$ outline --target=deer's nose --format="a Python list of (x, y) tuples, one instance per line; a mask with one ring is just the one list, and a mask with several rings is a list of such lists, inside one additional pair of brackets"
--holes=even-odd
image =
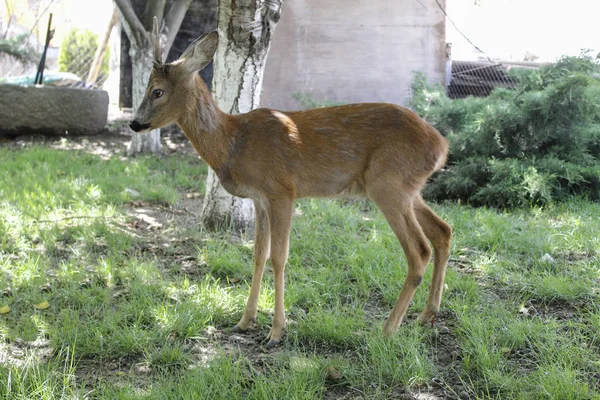
[(150, 126), (150, 124), (141, 124), (136, 120), (132, 120), (129, 125), (132, 130), (136, 132), (140, 132), (141, 130), (148, 129)]

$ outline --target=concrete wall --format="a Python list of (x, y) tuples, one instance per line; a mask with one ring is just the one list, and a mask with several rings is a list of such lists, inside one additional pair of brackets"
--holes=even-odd
[[(290, 96), (294, 92), (311, 93), (315, 99), (346, 103), (357, 102), (388, 102), (405, 105), (409, 95), (413, 71), (421, 71), (433, 82), (444, 83), (445, 47), (445, 18), (435, 0), (288, 0), (284, 2), (281, 20), (276, 28), (266, 66), (261, 103), (265, 106), (285, 110), (300, 109), (300, 104)], [(445, 0), (440, 0), (440, 5), (445, 6)]]

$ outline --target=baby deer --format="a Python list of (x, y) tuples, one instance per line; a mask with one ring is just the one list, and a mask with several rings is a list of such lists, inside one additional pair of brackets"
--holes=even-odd
[(383, 327), (385, 336), (394, 333), (401, 322), (422, 278), (431, 253), (427, 238), (435, 250), (433, 276), (426, 307), (417, 320), (422, 323), (430, 321), (439, 310), (444, 282), (452, 232), (451, 227), (426, 205), (420, 193), (430, 175), (441, 168), (446, 160), (448, 144), (439, 132), (410, 110), (391, 104), (367, 103), (293, 112), (285, 112), (263, 108), (244, 114), (230, 115), (219, 109), (198, 73), (214, 56), (219, 38), (217, 31), (205, 34), (189, 46), (177, 61), (163, 65), (158, 39), (158, 29), (155, 21), (153, 37), (155, 61), (144, 98), (129, 126), (138, 133), (177, 123), (198, 153), (216, 173), (225, 189), (233, 195), (252, 199), (255, 206), (254, 274), (245, 312), (233, 330), (244, 332), (256, 318), (259, 294), (266, 260), (270, 258), (274, 276), (275, 292), (275, 309), (267, 347), (273, 347), (280, 342), (286, 322), (284, 307), (284, 269), (287, 260), (294, 199), (306, 197), (366, 196), (379, 207), (401, 244), (408, 262), (408, 273), (397, 302)]

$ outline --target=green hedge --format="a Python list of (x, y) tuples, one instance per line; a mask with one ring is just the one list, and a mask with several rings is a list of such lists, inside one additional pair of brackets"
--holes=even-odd
[(600, 67), (596, 60), (584, 55), (580, 57), (563, 57), (557, 63), (534, 70), (515, 70), (510, 73), (518, 82), (516, 89), (496, 89), (487, 98), (448, 99), (442, 87), (429, 85), (422, 74), (417, 74), (413, 83), (412, 108), (447, 137), (451, 146), (447, 168), (435, 175), (425, 191), (425, 195), (436, 200), (452, 199), (478, 205), (506, 208), (528, 205), (542, 205), (578, 195), (594, 200), (600, 199)]

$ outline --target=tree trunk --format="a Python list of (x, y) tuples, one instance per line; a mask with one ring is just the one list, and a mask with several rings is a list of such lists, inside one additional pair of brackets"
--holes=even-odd
[[(148, 33), (152, 26), (153, 17), (158, 17), (160, 27), (164, 25), (161, 41), (163, 54), (168, 54), (170, 49), (192, 0), (174, 0), (170, 1), (169, 11), (165, 14), (166, 0), (151, 0), (145, 1), (135, 0), (132, 4), (132, 0), (114, 0), (115, 4), (119, 8), (121, 19), (121, 25), (126, 32), (130, 42), (130, 48), (129, 53), (132, 65), (132, 105), (134, 110), (138, 108), (143, 99), (153, 65), (154, 58), (152, 46)], [(130, 144), (127, 150), (128, 155), (150, 152), (156, 154), (160, 153), (161, 148), (160, 137), (160, 130), (154, 130), (145, 134), (134, 133)]]
[[(258, 107), (261, 93), (264, 68), (274, 28), (279, 19), (283, 0), (219, 0), (217, 22), (220, 33), (219, 47), (214, 58), (213, 83), (213, 95), (220, 108), (229, 113), (246, 113)], [(204, 224), (211, 228), (224, 227), (231, 227), (237, 230), (242, 230), (253, 227), (253, 201), (230, 196), (220, 184), (214, 172), (209, 169), (206, 186), (206, 192), (202, 217)]]
[[(142, 101), (144, 97), (147, 85), (153, 66), (153, 55), (151, 47), (145, 48), (140, 48), (132, 42), (130, 49), (130, 55), (132, 62), (132, 101), (133, 109), (136, 110)], [(127, 154), (130, 156), (145, 153), (159, 154), (161, 150), (160, 129), (156, 129), (146, 133), (133, 133), (132, 140), (127, 149)]]

